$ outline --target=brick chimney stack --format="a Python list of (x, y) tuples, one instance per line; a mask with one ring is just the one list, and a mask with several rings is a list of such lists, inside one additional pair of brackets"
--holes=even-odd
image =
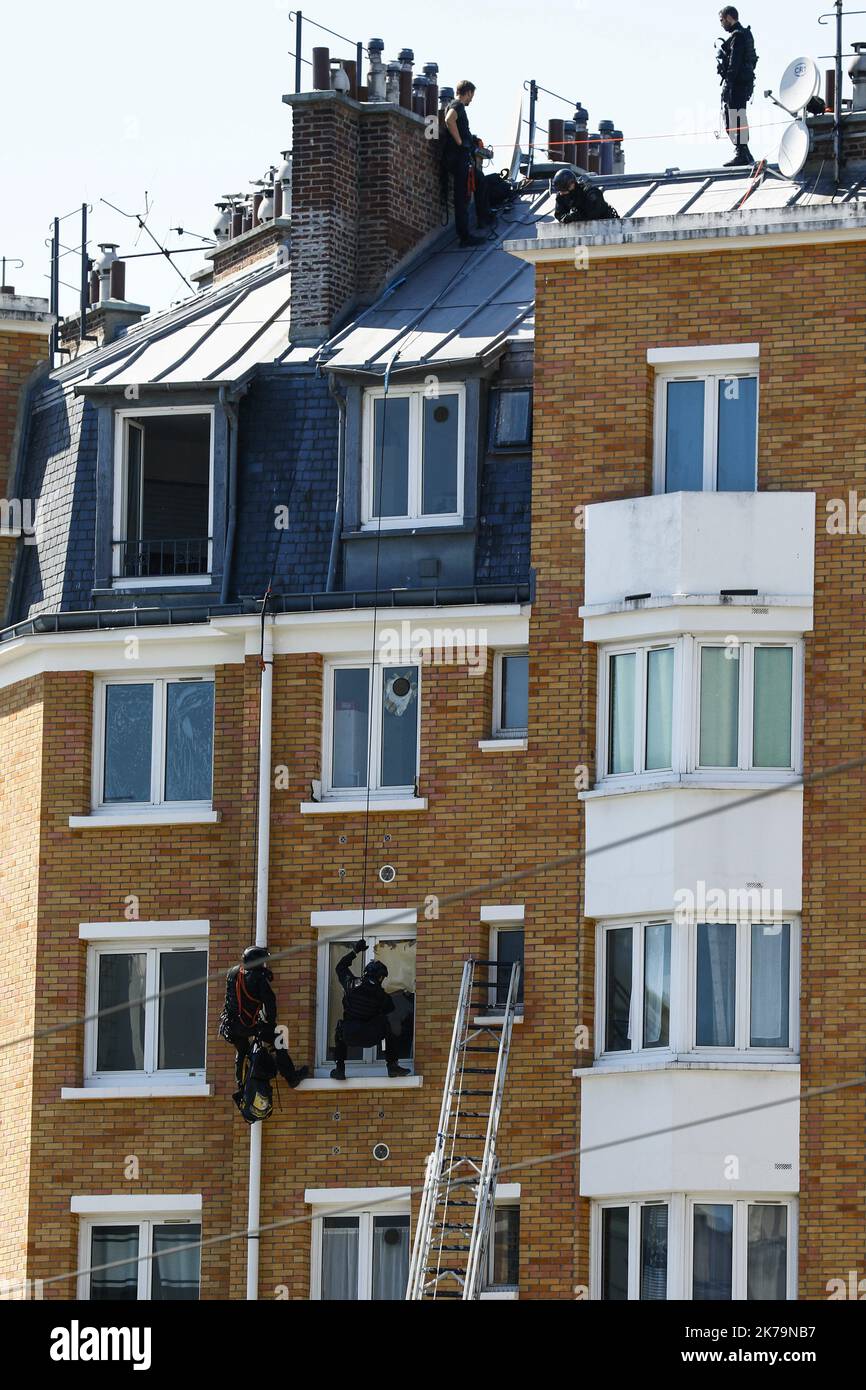
[(355, 307), (373, 301), (392, 272), (409, 253), (441, 231), (442, 213), (440, 196), (438, 139), (429, 137), (428, 119), (405, 107), (385, 101), (358, 102), (345, 93), (327, 89), (282, 97), (293, 110), (293, 148), (290, 262), (292, 277), (291, 337), (294, 342), (317, 341), (332, 331), (342, 316)]
[(35, 520), (25, 499), (12, 497), (17, 443), (22, 425), (22, 407), (27, 384), (38, 371), (47, 365), (49, 336), (55, 320), (49, 309), (48, 299), (17, 295), (12, 287), (4, 286), (0, 290), (0, 623), (5, 622), (10, 574), (18, 537)]

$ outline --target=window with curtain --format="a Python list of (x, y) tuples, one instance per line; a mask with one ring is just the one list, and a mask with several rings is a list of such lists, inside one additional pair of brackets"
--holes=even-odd
[(607, 657), (608, 717), (606, 770), (609, 775), (662, 771), (673, 767), (673, 727), (674, 647), (650, 647), (628, 652), (612, 653)]
[(697, 997), (696, 1044), (700, 1047), (735, 1047), (736, 971), (736, 926), (732, 924), (700, 923), (697, 927)]
[(603, 1052), (608, 1053), (670, 1047), (672, 926), (668, 922), (602, 928), (601, 947), (603, 954)]
[(365, 393), (366, 426), (364, 436), (364, 502), (361, 519), (367, 523), (437, 520), (459, 520), (463, 510), (464, 436), (464, 393), (462, 387), (440, 387), (435, 395), (428, 394), (424, 388), (391, 387), (386, 395), (378, 389)]
[(738, 647), (718, 647), (704, 646), (701, 650), (700, 685), (700, 742), (699, 761), (701, 766), (734, 768), (738, 767), (739, 745), (739, 709), (740, 653)]
[(84, 1275), (86, 1286), (83, 1296), (92, 1301), (198, 1301), (200, 1293), (201, 1222), (178, 1219), (132, 1219), (125, 1222), (92, 1222), (89, 1228), (89, 1272)]
[(645, 1301), (664, 1301), (667, 1295), (668, 1237), (668, 1205), (660, 1203), (643, 1205), (640, 1210), (640, 1300)]
[(657, 379), (656, 407), (660, 420), (655, 471), (655, 487), (658, 492), (697, 491), (755, 491), (757, 480), (757, 376), (735, 370), (727, 374), (722, 370), (702, 370), (698, 368), (680, 376), (662, 372)]
[(96, 1085), (139, 1084), (155, 1077), (178, 1082), (203, 1080), (205, 1065), (208, 955), (206, 946), (168, 943), (131, 945), (126, 949), (93, 945), (88, 952), (88, 985), (95, 1003), (86, 1038), (86, 1083)]
[(320, 1265), (313, 1282), (321, 1301), (402, 1301), (405, 1297), (409, 1268), (410, 1246), (410, 1218), (408, 1212), (383, 1212), (373, 1209), (318, 1216), (315, 1221), (319, 1228), (318, 1244)]
[(214, 679), (179, 678), (148, 681), (107, 681), (98, 686), (102, 737), (99, 786), (96, 797), (96, 806), (115, 809), (125, 805), (131, 809), (167, 805), (210, 805), (212, 794), (214, 715)]
[(788, 1208), (781, 1204), (750, 1203), (748, 1208), (747, 1251), (747, 1299), (751, 1301), (783, 1301), (787, 1296), (788, 1242)]
[(794, 686), (794, 650), (792, 646), (776, 646), (744, 642), (722, 646), (703, 644), (700, 648), (700, 716), (699, 765), (706, 768), (785, 769), (794, 768), (793, 728)]
[(419, 671), (417, 666), (331, 667), (329, 674), (331, 701), (331, 729), (327, 741), (330, 752), (328, 792), (344, 796), (368, 791), (413, 793), (418, 772), (418, 713)]
[(631, 927), (608, 930), (605, 934), (606, 950), (605, 977), (605, 1051), (623, 1051), (631, 1049), (632, 1029), (633, 932)]

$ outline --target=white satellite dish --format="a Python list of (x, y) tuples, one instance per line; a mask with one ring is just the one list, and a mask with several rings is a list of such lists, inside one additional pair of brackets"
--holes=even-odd
[(779, 94), (780, 104), (793, 113), (802, 112), (810, 100), (818, 94), (821, 83), (820, 71), (813, 59), (806, 57), (799, 57), (790, 62), (782, 77)]
[(811, 143), (811, 132), (804, 120), (797, 120), (783, 133), (778, 156), (778, 164), (780, 171), (785, 177), (793, 179), (800, 173), (809, 155)]

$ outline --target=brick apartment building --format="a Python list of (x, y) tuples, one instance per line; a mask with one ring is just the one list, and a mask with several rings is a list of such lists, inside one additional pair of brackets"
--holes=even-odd
[[(417, 1190), (434, 1137), (461, 965), (467, 954), (525, 964), (523, 1002), (508, 1071), (488, 1296), (530, 1298), (818, 1298), (864, 1265), (863, 1089), (797, 1102), (797, 1093), (862, 1075), (866, 1030), (857, 873), (863, 850), (862, 772), (786, 787), (861, 752), (863, 535), (826, 526), (827, 503), (866, 494), (862, 312), (856, 293), (864, 270), (863, 153), (852, 137), (842, 192), (807, 169), (799, 181), (729, 172), (603, 178), (623, 223), (558, 227), (544, 168), (497, 221), (496, 238), (466, 253), (441, 226), (436, 153), (420, 113), (324, 90), (294, 97), (291, 207), (221, 237), (195, 297), (155, 317), (109, 293), (87, 316), (101, 343), (77, 352), (75, 322), (59, 327), (69, 357), (48, 370), (46, 306), (9, 295), (0, 311), (0, 436), (8, 496), (37, 499), (37, 533), (4, 538), (5, 626), (0, 636), (0, 908), (5, 952), (1, 1276), (42, 1281), (46, 1298), (244, 1298), (251, 1135), (232, 1105), (232, 1051), (217, 1038), (223, 974), (255, 936), (262, 867), (276, 988), (293, 1058), (314, 1070), (261, 1127), (259, 1298), (401, 1298)], [(362, 934), (412, 1008), (404, 1023), (406, 1078), (390, 1078), (376, 1049), (350, 1059), (346, 1083), (330, 1080), (336, 958)], [(587, 848), (589, 855), (503, 885), (502, 877)], [(494, 984), (484, 1016), (495, 1028), (502, 1001)]]

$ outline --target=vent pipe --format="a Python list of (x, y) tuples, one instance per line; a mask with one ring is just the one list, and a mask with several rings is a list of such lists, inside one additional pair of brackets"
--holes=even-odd
[(110, 266), (109, 277), (109, 295), (112, 300), (125, 301), (125, 262), (119, 259), (115, 259)]
[(614, 175), (621, 175), (625, 173), (625, 155), (623, 147), (623, 134), (620, 130), (616, 129), (612, 132), (613, 146), (613, 171)]
[(232, 218), (228, 202), (219, 202), (215, 204), (219, 214), (214, 224), (213, 231), (217, 243), (224, 243), (230, 239)]
[(547, 149), (548, 159), (554, 161), (566, 160), (565, 148), (564, 121), (557, 118), (548, 120), (548, 144)]
[(368, 51), (370, 62), (367, 80), (367, 96), (369, 102), (382, 102), (386, 100), (386, 74), (382, 56), (384, 48), (384, 41), (379, 38), (371, 38), (368, 43)]
[(848, 69), (854, 88), (854, 92), (852, 108), (855, 111), (866, 111), (866, 42), (853, 42), (851, 46), (854, 50), (856, 55), (850, 64)]
[(572, 120), (564, 120), (563, 125), (563, 143), (560, 154), (555, 157), (571, 165), (575, 164), (577, 151), (576, 138), (577, 134), (576, 123)]
[(292, 155), (290, 150), (282, 151), (284, 161), (277, 173), (278, 182), (281, 189), (281, 213), (276, 214), (286, 217), (291, 216), (292, 196)]
[(328, 47), (314, 47), (312, 51), (313, 77), (313, 88), (318, 91), (331, 89), (330, 73), (330, 56)]
[(101, 254), (96, 263), (96, 269), (99, 279), (99, 302), (101, 303), (111, 298), (111, 267), (117, 260), (117, 244), (111, 243), (100, 243), (99, 247)]
[(401, 78), (402, 68), (400, 63), (396, 61), (388, 62), (386, 73), (386, 101), (395, 105), (400, 105)]
[(426, 99), (426, 115), (436, 115), (438, 111), (438, 101), (439, 97), (438, 84), (438, 62), (427, 62), (422, 69), (427, 80)]
[(399, 99), (400, 105), (407, 110), (413, 110), (413, 75), (414, 53), (411, 48), (403, 48), (398, 55), (398, 60), (401, 65), (400, 76)]
[(584, 170), (588, 169), (588, 152), (587, 137), (589, 116), (587, 111), (578, 103), (574, 115), (574, 120), (576, 131), (576, 149), (574, 163)]
[(412, 107), (415, 113), (423, 118), (427, 113), (427, 94), (428, 80), (426, 76), (418, 74), (413, 78), (412, 87)]

